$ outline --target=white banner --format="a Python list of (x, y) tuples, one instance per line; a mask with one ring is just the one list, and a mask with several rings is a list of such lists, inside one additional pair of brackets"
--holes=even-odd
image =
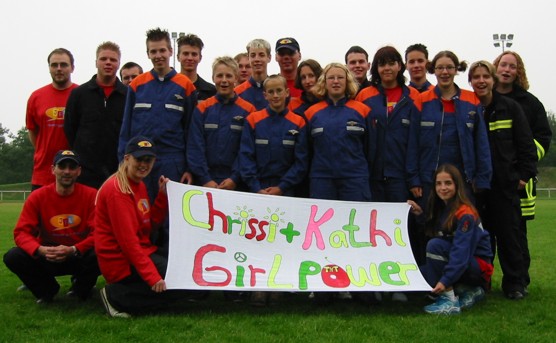
[(423, 278), (413, 257), (407, 232), (408, 205), (404, 203), (376, 203), (335, 201), (263, 195), (190, 186), (170, 181), (168, 188), (170, 211), (170, 248), (166, 282), (169, 289), (195, 289), (261, 291), (424, 291), (432, 289)]

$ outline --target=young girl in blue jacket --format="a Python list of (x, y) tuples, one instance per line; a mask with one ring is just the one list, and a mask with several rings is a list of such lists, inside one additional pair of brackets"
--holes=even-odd
[[(426, 247), (426, 264), (421, 267), (421, 272), (427, 281), (433, 288), (431, 292), (438, 296), (435, 302), (424, 307), (425, 312), (433, 314), (459, 314), (461, 310), (472, 306), (478, 301), (484, 298), (486, 289), (490, 288), (490, 281), (493, 269), (492, 262), (493, 256), (488, 232), (483, 229), (476, 209), (466, 195), (463, 179), (459, 170), (454, 165), (444, 164), (437, 169), (434, 175), (434, 189), (429, 198), (426, 216), (426, 227), (427, 233), (431, 238)], [(422, 213), (422, 208), (414, 202), (410, 200), (411, 211), (418, 216)]]

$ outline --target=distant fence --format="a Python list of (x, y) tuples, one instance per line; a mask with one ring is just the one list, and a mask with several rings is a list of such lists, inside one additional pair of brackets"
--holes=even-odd
[[(0, 201), (25, 201), (31, 192), (32, 191), (12, 190), (0, 190)], [(556, 198), (556, 188), (537, 188), (537, 198), (550, 198), (551, 200), (553, 193)]]
[(537, 197), (540, 198), (551, 198), (551, 194), (555, 194), (556, 197), (556, 188), (537, 188)]
[(25, 201), (31, 192), (31, 191), (28, 190), (24, 191), (20, 190), (0, 190), (0, 201)]

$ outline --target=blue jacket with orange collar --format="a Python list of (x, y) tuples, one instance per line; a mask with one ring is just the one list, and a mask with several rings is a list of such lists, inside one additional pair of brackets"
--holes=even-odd
[(368, 137), (368, 126), (367, 119), (370, 109), (360, 102), (343, 98), (335, 105), (329, 98), (310, 107), (305, 113), (308, 122), (313, 145), (313, 157), (309, 176), (315, 178), (338, 178), (369, 177), (367, 153)]
[(126, 145), (129, 139), (138, 135), (145, 136), (153, 140), (158, 158), (178, 154), (185, 158), (187, 134), (191, 116), (197, 103), (197, 93), (193, 84), (184, 74), (178, 74), (174, 69), (161, 80), (153, 69), (139, 76), (132, 81), (129, 87), (119, 141), (118, 154), (121, 161), (124, 154)]
[[(454, 220), (452, 233), (448, 233), (439, 226), (436, 229), (435, 236), (439, 238), (451, 241), (451, 247), (449, 251), (449, 256), (445, 256), (448, 260), (440, 280), (446, 287), (450, 287), (459, 280), (469, 266), (471, 259), (478, 257), (490, 263), (492, 262), (493, 255), (490, 242), (490, 236), (488, 232), (482, 228), (478, 214), (473, 209), (466, 205), (463, 205), (456, 211)], [(447, 215), (448, 207), (440, 218), (439, 224), (444, 221)]]
[(287, 109), (279, 113), (275, 112), (268, 107), (263, 110), (252, 113), (246, 117), (246, 124), (242, 134), (239, 159), (241, 176), (252, 192), (257, 192), (262, 189), (261, 180), (270, 180), (275, 179), (279, 180), (277, 186), (285, 193), (290, 191), (303, 180), (307, 173), (309, 162), (309, 150), (307, 141), (306, 124), (303, 118)]
[[(492, 175), (492, 166), (489, 145), (485, 123), (479, 108), (480, 104), (478, 99), (473, 92), (459, 89), (456, 85), (457, 93), (453, 98), (455, 105), (456, 126), (464, 171), (464, 178), (466, 182), (473, 182), (476, 188), (489, 189)], [(411, 132), (410, 143), (408, 153), (408, 168), (411, 187), (421, 186), (425, 183), (432, 184), (434, 172), (443, 162), (439, 158), (442, 147), (442, 128), (444, 116), (443, 106), (439, 89), (436, 87), (431, 90), (420, 94), (422, 106), (419, 129)]]
[(268, 105), (268, 101), (265, 99), (264, 94), (263, 84), (256, 82), (251, 76), (248, 80), (237, 86), (234, 90), (237, 94), (237, 95), (253, 105), (258, 111), (264, 109)]
[(218, 94), (199, 104), (193, 113), (191, 125), (189, 132), (187, 154), (189, 167), (199, 185), (203, 185), (212, 180), (223, 180), (230, 177), (237, 185), (240, 180), (238, 157), (242, 132), (244, 128), (245, 117), (250, 113), (255, 111), (254, 106), (236, 95), (227, 101)]
[(421, 107), (419, 92), (402, 84), (402, 96), (389, 115), (387, 101), (382, 85), (366, 87), (357, 95), (356, 100), (365, 103), (371, 110), (368, 118), (370, 123), (369, 130), (369, 159), (371, 180), (382, 180), (389, 178), (407, 180), (407, 155), (410, 133), (410, 127), (418, 125), (419, 112)]

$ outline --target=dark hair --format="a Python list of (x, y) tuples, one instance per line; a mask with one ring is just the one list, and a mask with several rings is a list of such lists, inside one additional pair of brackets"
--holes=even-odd
[[(442, 164), (435, 172), (433, 178), (433, 188), (429, 196), (427, 205), (428, 209), (428, 212), (426, 216), (426, 234), (429, 236), (433, 236), (435, 227), (438, 223), (445, 230), (450, 233), (454, 230), (453, 224), (456, 211), (463, 205), (469, 206), (478, 218), (477, 210), (468, 198), (466, 194), (465, 185), (460, 171), (454, 166), (450, 164)], [(438, 196), (435, 190), (436, 179), (438, 174), (443, 172), (450, 175), (456, 187), (456, 194), (452, 200), (451, 198), (447, 205)], [(450, 207), (447, 217), (443, 223), (439, 223), (440, 218), (443, 210), (446, 206)]]
[(378, 67), (387, 63), (392, 62), (398, 62), (401, 68), (396, 77), (396, 80), (399, 86), (405, 85), (405, 78), (403, 74), (405, 71), (405, 65), (400, 54), (394, 47), (390, 46), (386, 46), (379, 49), (375, 54), (372, 62), (370, 71), (371, 75), (370, 83), (376, 86), (381, 83), (381, 79), (378, 71)]
[(177, 41), (178, 52), (179, 48), (184, 45), (188, 45), (199, 48), (199, 50), (203, 50), (204, 44), (200, 37), (194, 34), (187, 34), (187, 35), (179, 37)]
[(74, 66), (74, 58), (71, 52), (68, 50), (64, 48), (59, 48), (55, 49), (48, 55), (47, 60), (48, 64), (50, 64), (50, 59), (52, 55), (57, 54), (67, 54), (70, 60), (70, 64), (73, 68)]
[(457, 71), (464, 72), (467, 68), (467, 63), (466, 61), (462, 61), (460, 62), (458, 58), (453, 52), (447, 50), (437, 53), (431, 62), (428, 67), (428, 71), (430, 74), (434, 74), (436, 63), (437, 62), (439, 58), (446, 57), (452, 60), (452, 61), (455, 65)]
[(312, 59), (308, 59), (303, 61), (298, 65), (298, 67), (296, 71), (296, 76), (294, 86), (298, 89), (303, 90), (303, 87), (301, 83), (301, 79), (300, 75), (302, 67), (306, 66), (310, 68), (315, 75), (317, 81), (318, 79), (322, 73), (323, 69), (319, 63), (316, 60)]
[(349, 48), (345, 55), (345, 63), (347, 64), (348, 55), (354, 53), (361, 53), (365, 55), (367, 62), (368, 60), (368, 54), (366, 50), (359, 46), (353, 46)]
[(119, 74), (120, 74), (120, 78), (122, 78), (122, 70), (127, 69), (129, 69), (137, 67), (139, 70), (140, 74), (144, 73), (142, 68), (139, 64), (130, 61), (130, 62), (125, 63), (123, 66), (121, 66)]
[(420, 43), (416, 43), (416, 44), (411, 45), (406, 49), (405, 54), (405, 59), (407, 62), (407, 56), (410, 52), (417, 51), (421, 52), (425, 55), (425, 59), (427, 59), (428, 61), (429, 55), (428, 50), (426, 46)]
[(172, 50), (171, 49), (171, 41), (170, 36), (167, 30), (163, 30), (159, 28), (154, 28), (156, 29), (151, 29), (146, 32), (146, 43), (150, 42), (148, 41), (155, 42), (162, 41), (162, 40), (166, 41), (168, 45), (168, 49)]

